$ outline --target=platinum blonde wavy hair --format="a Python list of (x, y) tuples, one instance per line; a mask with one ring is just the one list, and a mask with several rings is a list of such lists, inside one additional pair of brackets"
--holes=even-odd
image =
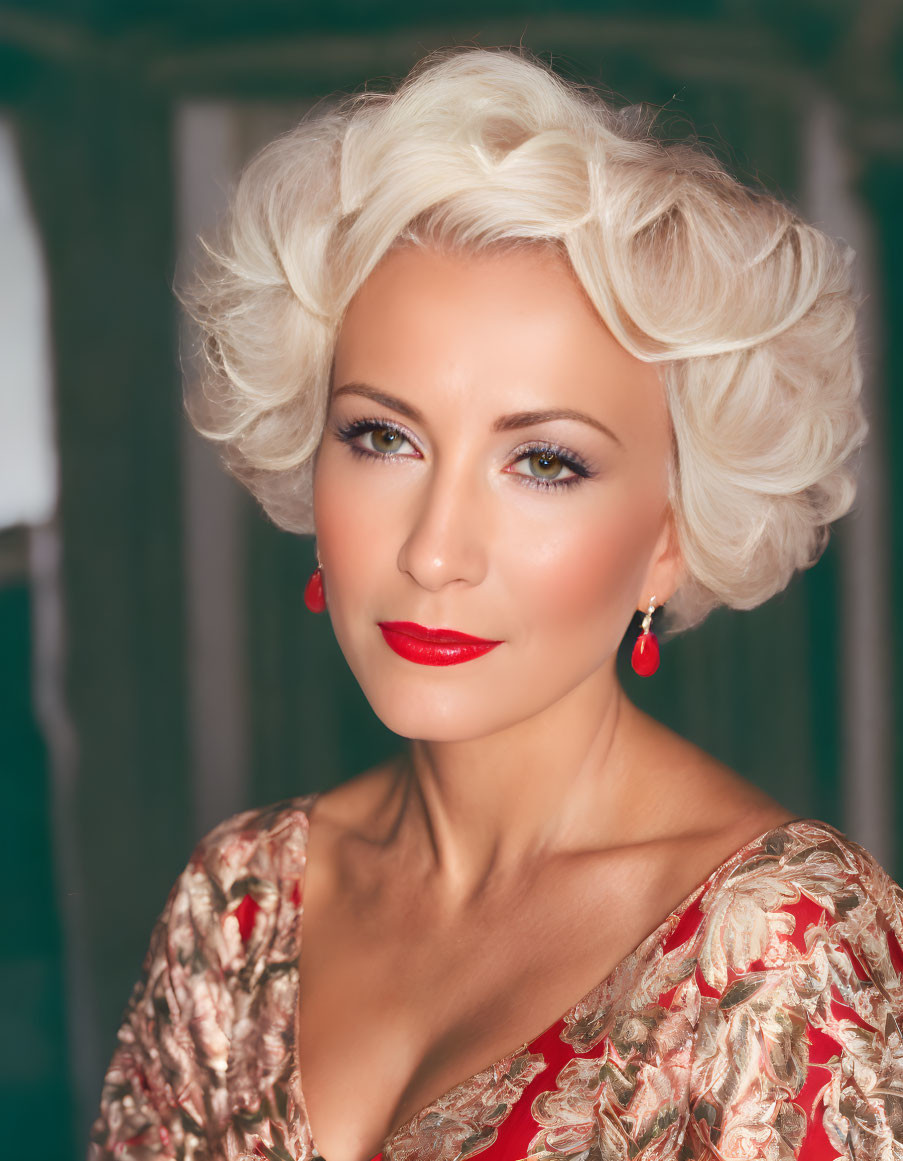
[(254, 494), (277, 525), (296, 532), (312, 532), (311, 470), (326, 418), (333, 350), (343, 313), (357, 290), (390, 247), (418, 242), (474, 251), (501, 244), (548, 243), (563, 251), (601, 318), (622, 345), (641, 360), (659, 363), (674, 432), (669, 496), (687, 576), (666, 607), (666, 627), (671, 634), (699, 622), (718, 604), (749, 610), (784, 588), (796, 571), (813, 565), (827, 544), (829, 524), (850, 510), (855, 495), (852, 456), (865, 437), (849, 268), (853, 256), (774, 198), (739, 184), (707, 153), (686, 143), (668, 144), (655, 137), (650, 117), (614, 107), (517, 50), (466, 49), (429, 55), (392, 94), (365, 92), (313, 113), (258, 154), (240, 176), (228, 215), (182, 299), (200, 330), (201, 388), (187, 399), (188, 412), (200, 432), (223, 445), (226, 465)]

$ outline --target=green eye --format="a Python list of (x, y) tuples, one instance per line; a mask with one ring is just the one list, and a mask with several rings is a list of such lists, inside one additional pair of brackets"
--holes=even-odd
[(335, 430), (336, 437), (347, 446), (352, 453), (371, 459), (402, 459), (421, 458), (412, 440), (404, 431), (388, 420), (361, 420), (351, 422), (343, 426), (337, 426)]
[(538, 478), (545, 479), (556, 479), (565, 466), (560, 458), (552, 452), (545, 450), (534, 453), (528, 457), (531, 473)]
[(576, 483), (592, 474), (586, 466), (571, 453), (552, 445), (534, 445), (520, 451), (510, 469), (514, 474), (524, 478), (524, 482), (534, 487), (555, 489)]
[(391, 453), (397, 450), (407, 440), (397, 429), (387, 428), (375, 428), (370, 433), (370, 441), (374, 449), (382, 453)]

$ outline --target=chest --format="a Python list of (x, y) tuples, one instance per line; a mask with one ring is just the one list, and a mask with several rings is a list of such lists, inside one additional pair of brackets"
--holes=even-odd
[[(468, 1084), (490, 1088), (476, 1099), (478, 1106), (506, 1107), (506, 1098), (492, 1087), (500, 1084), (510, 1097), (520, 1084), (534, 1084), (535, 1053), (527, 1048), (546, 1037), (552, 1042), (540, 1055), (544, 1072), (551, 1058), (574, 1050), (560, 1039), (562, 1016), (617, 969), (663, 918), (652, 897), (641, 901), (624, 886), (631, 876), (614, 868), (609, 876), (564, 876), (491, 905), (472, 909), (453, 920), (418, 894), (358, 897), (347, 891), (305, 916), (299, 972), (299, 1002), (296, 1018), (297, 1055), (307, 1114), (318, 1149), (328, 1161), (364, 1161), (378, 1153), (387, 1137), (445, 1095), (464, 1096)], [(492, 1067), (509, 1058), (519, 1061), (514, 1080)]]

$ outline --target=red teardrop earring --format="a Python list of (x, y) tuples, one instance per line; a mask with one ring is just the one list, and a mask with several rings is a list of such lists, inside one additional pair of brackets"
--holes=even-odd
[(631, 663), (635, 672), (642, 676), (648, 676), (654, 674), (658, 668), (660, 658), (658, 642), (655, 634), (651, 629), (652, 616), (655, 610), (655, 596), (650, 601), (647, 611), (642, 622), (642, 631), (635, 642), (631, 658)]
[(304, 601), (307, 608), (313, 613), (322, 613), (326, 607), (322, 573), (322, 567), (318, 561), (318, 566), (311, 575), (305, 587), (304, 594)]

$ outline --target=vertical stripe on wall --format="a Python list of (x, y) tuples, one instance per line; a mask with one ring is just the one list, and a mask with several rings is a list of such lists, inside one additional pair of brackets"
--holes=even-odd
[(859, 488), (853, 512), (845, 518), (840, 544), (843, 740), (841, 777), (844, 829), (891, 869), (896, 859), (892, 765), (893, 711), (891, 701), (890, 640), (886, 628), (890, 594), (886, 424), (878, 384), (883, 380), (880, 284), (875, 268), (874, 243), (862, 205), (851, 188), (852, 160), (844, 144), (844, 126), (839, 109), (827, 95), (817, 90), (807, 102), (806, 149), (802, 193), (807, 214), (813, 223), (852, 246), (856, 253), (855, 278), (861, 301), (859, 331), (863, 357), (863, 400), (871, 428), (859, 460)]
[[(186, 575), (187, 662), (191, 767), (195, 833), (200, 836), (223, 818), (247, 807), (249, 760), (245, 648), (245, 498), (237, 484), (222, 470), (216, 448), (194, 432), (186, 417), (182, 437), (184, 550)], [(187, 276), (196, 251), (196, 236), (210, 229), (223, 209), (240, 160), (236, 148), (233, 108), (229, 103), (186, 102), (179, 106), (175, 128), (179, 278)], [(182, 326), (183, 376), (193, 375), (190, 353), (192, 339), (187, 327)]]

